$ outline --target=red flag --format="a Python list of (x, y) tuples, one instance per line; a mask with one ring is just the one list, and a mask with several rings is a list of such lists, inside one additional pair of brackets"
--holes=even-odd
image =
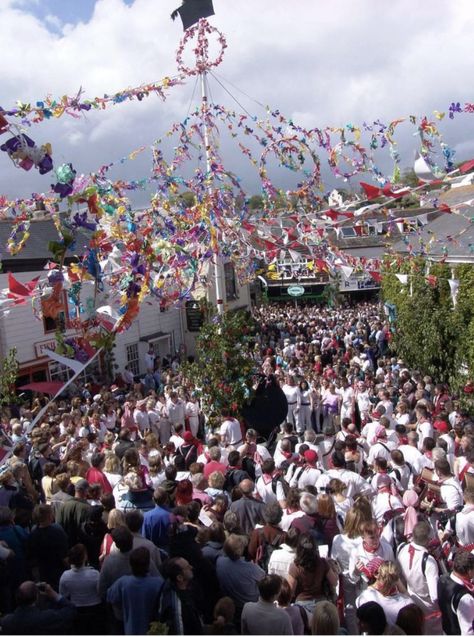
[(8, 276), (8, 281), (9, 291), (8, 298), (18, 299), (21, 303), (28, 297), (32, 296), (32, 292), (36, 287), (39, 280), (40, 276), (37, 277), (27, 283), (23, 284), (16, 280), (13, 275), (9, 271)]
[(410, 189), (401, 190), (400, 192), (394, 193), (391, 189), (391, 184), (387, 183), (383, 188), (382, 190), (384, 195), (397, 199), (402, 197), (410, 193)]
[(474, 159), (472, 160), (470, 160), (461, 165), (459, 169), (461, 173), (466, 173), (474, 169)]
[(332, 209), (328, 209), (330, 210), (324, 211), (324, 214), (332, 220), (334, 221), (338, 219), (339, 214), (338, 212)]
[(437, 284), (437, 277), (433, 275), (426, 275), (425, 278), (428, 284), (433, 288), (435, 288)]
[(381, 196), (382, 192), (380, 188), (371, 185), (364, 182), (360, 182), (360, 184), (365, 192), (369, 200), (377, 198)]
[(382, 281), (382, 277), (380, 273), (375, 271), (369, 271), (370, 276), (378, 283), (381, 283)]

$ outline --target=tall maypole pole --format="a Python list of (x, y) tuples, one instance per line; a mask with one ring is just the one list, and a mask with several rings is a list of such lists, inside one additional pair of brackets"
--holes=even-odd
[[(212, 0), (184, 0), (183, 5), (172, 14), (173, 19), (179, 14), (182, 20), (185, 35), (181, 42), (177, 57), (179, 70), (186, 75), (198, 75), (201, 89), (201, 110), (203, 125), (203, 137), (205, 149), (206, 167), (206, 173), (208, 177), (208, 188), (209, 201), (212, 206), (212, 187), (210, 177), (212, 173), (212, 161), (210, 135), (208, 122), (209, 110), (207, 83), (207, 74), (209, 69), (220, 64), (226, 47), (225, 39), (219, 31), (210, 25), (205, 18), (214, 15)], [(224, 277), (224, 268), (220, 252), (219, 237), (217, 237), (216, 248), (214, 252), (214, 283), (216, 298), (216, 302), (218, 314), (224, 314), (224, 296), (225, 292)], [(186, 43), (193, 38), (197, 38), (197, 44), (193, 50), (196, 56), (196, 68), (185, 67), (182, 56)], [(221, 47), (220, 55), (214, 60), (210, 60), (208, 53), (209, 45), (208, 35), (215, 34)]]

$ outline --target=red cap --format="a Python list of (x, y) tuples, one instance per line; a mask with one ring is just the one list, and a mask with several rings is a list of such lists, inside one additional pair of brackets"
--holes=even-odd
[(309, 449), (304, 452), (304, 457), (306, 461), (310, 464), (315, 464), (318, 459), (318, 455), (317, 452), (311, 449)]
[(434, 429), (442, 433), (448, 433), (449, 431), (449, 427), (447, 422), (442, 420), (436, 420), (433, 424)]
[(194, 441), (194, 437), (192, 433), (193, 432), (188, 431), (186, 431), (183, 436), (184, 441), (189, 443)]

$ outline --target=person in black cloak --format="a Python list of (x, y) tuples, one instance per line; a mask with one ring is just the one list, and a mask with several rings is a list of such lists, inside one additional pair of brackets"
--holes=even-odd
[(181, 17), (184, 31), (185, 31), (199, 21), (199, 19), (208, 17), (214, 15), (213, 0), (183, 0), (183, 5), (171, 13), (171, 17), (174, 21), (178, 15)]

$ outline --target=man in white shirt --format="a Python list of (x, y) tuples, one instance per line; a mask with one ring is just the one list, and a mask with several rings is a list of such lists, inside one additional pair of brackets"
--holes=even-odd
[(387, 440), (386, 429), (381, 425), (379, 425), (376, 430), (374, 438), (375, 438), (375, 443), (370, 448), (367, 461), (369, 465), (373, 466), (376, 458), (381, 457), (387, 460), (387, 463), (391, 458), (391, 452), (395, 447), (395, 445)]
[(185, 421), (185, 403), (178, 396), (177, 392), (173, 391), (169, 393), (169, 398), (166, 404), (168, 414), (168, 418), (171, 422), (174, 427), (178, 424), (182, 424), (184, 427)]
[(322, 473), (316, 484), (318, 491), (325, 489), (329, 483), (331, 479), (336, 478), (342, 481), (348, 487), (345, 493), (348, 498), (353, 498), (358, 494), (369, 496), (373, 496), (373, 490), (366, 480), (357, 473), (346, 469), (344, 455), (340, 450), (332, 453), (331, 458), (332, 468)]
[(445, 507), (441, 509), (435, 508), (436, 513), (445, 510), (453, 511), (458, 510), (463, 507), (463, 493), (461, 484), (451, 473), (449, 462), (445, 459), (435, 461), (435, 471), (437, 476), (438, 476), (440, 488), (440, 496), (445, 505)]
[(473, 583), (474, 573), (474, 555), (465, 551), (456, 551), (453, 562), (453, 572), (449, 575), (440, 576), (438, 584), (438, 596), (439, 604), (442, 615), (442, 625), (444, 634), (474, 635), (474, 587)]
[(374, 517), (379, 525), (384, 525), (390, 519), (389, 516), (398, 514), (395, 512), (403, 513), (405, 508), (401, 500), (391, 492), (392, 482), (391, 478), (386, 474), (381, 473), (374, 477), (375, 485), (377, 492), (376, 496), (372, 501), (372, 509)]
[(149, 418), (146, 407), (147, 403), (147, 398), (137, 402), (133, 415), (134, 420), (137, 425), (141, 435), (143, 436), (145, 432), (150, 429), (150, 423)]
[(352, 552), (349, 561), (348, 576), (350, 581), (358, 585), (358, 592), (364, 590), (373, 579), (378, 568), (383, 561), (394, 561), (394, 556), (393, 551), (389, 543), (384, 539), (380, 537), (379, 527), (375, 521), (363, 523), (362, 530), (362, 537), (359, 538), (356, 546)]
[(417, 418), (416, 431), (419, 437), (418, 444), (418, 449), (421, 451), (423, 448), (423, 441), (425, 437), (433, 437), (433, 427), (431, 423), (428, 419), (428, 413), (426, 407), (423, 405), (417, 405), (415, 410)]
[(352, 421), (354, 406), (354, 392), (353, 388), (349, 384), (348, 380), (344, 377), (342, 381), (342, 387), (338, 391), (341, 397), (341, 409), (340, 414), (341, 422), (344, 418), (348, 418)]
[(298, 387), (296, 384), (295, 378), (292, 376), (287, 376), (285, 384), (282, 385), (282, 390), (286, 397), (288, 405), (288, 412), (286, 420), (292, 424), (296, 426), (296, 414), (298, 394)]
[[(427, 548), (432, 536), (432, 530), (430, 524), (424, 520), (414, 526), (412, 533), (412, 541), (401, 545), (397, 552), (397, 560), (406, 583), (408, 592), (413, 601), (423, 610), (425, 616), (434, 613), (438, 610), (438, 593), (437, 589), (439, 576), (438, 565), (435, 558), (428, 553)], [(440, 634), (432, 629), (436, 627), (430, 625), (430, 630), (425, 632), (432, 634)]]
[(239, 421), (231, 416), (229, 412), (223, 410), (222, 413), (223, 420), (219, 431), (222, 443), (226, 446), (232, 446), (237, 447), (242, 444), (242, 433)]
[(335, 433), (335, 429), (332, 424), (328, 424), (324, 426), (323, 432), (324, 434), (324, 439), (320, 442), (318, 447), (319, 465), (320, 468), (326, 471), (330, 468), (331, 464), (331, 455), (334, 451), (336, 442)]
[(302, 490), (305, 486), (310, 485), (315, 486), (321, 474), (320, 470), (316, 468), (316, 464), (318, 457), (317, 452), (311, 449), (304, 451), (304, 455), (305, 464), (301, 467), (296, 467), (292, 473), (292, 476), (289, 482), (290, 487), (296, 487)]
[(266, 504), (274, 502), (278, 502), (283, 509), (286, 505), (286, 498), (279, 472), (275, 472), (275, 464), (273, 459), (270, 459), (263, 462), (262, 467), (262, 474), (256, 483), (256, 492), (262, 501)]
[(403, 454), (405, 461), (409, 463), (413, 469), (416, 474), (417, 472), (417, 465), (419, 458), (421, 458), (422, 454), (418, 448), (418, 435), (415, 431), (410, 431), (407, 435), (408, 444), (402, 445), (399, 446), (399, 449)]
[(149, 344), (149, 348), (147, 353), (145, 355), (145, 367), (147, 372), (153, 373), (154, 369), (155, 359), (156, 357), (153, 346), (152, 344)]
[(465, 504), (461, 511), (458, 511), (455, 516), (451, 517), (447, 525), (443, 540), (453, 535), (461, 547), (468, 551), (474, 551), (474, 488), (465, 489), (464, 496)]
[(367, 440), (369, 446), (374, 443), (375, 433), (380, 424), (379, 420), (385, 413), (383, 406), (381, 406), (380, 410), (374, 410), (370, 416), (370, 420), (364, 426), (361, 431), (361, 436)]

